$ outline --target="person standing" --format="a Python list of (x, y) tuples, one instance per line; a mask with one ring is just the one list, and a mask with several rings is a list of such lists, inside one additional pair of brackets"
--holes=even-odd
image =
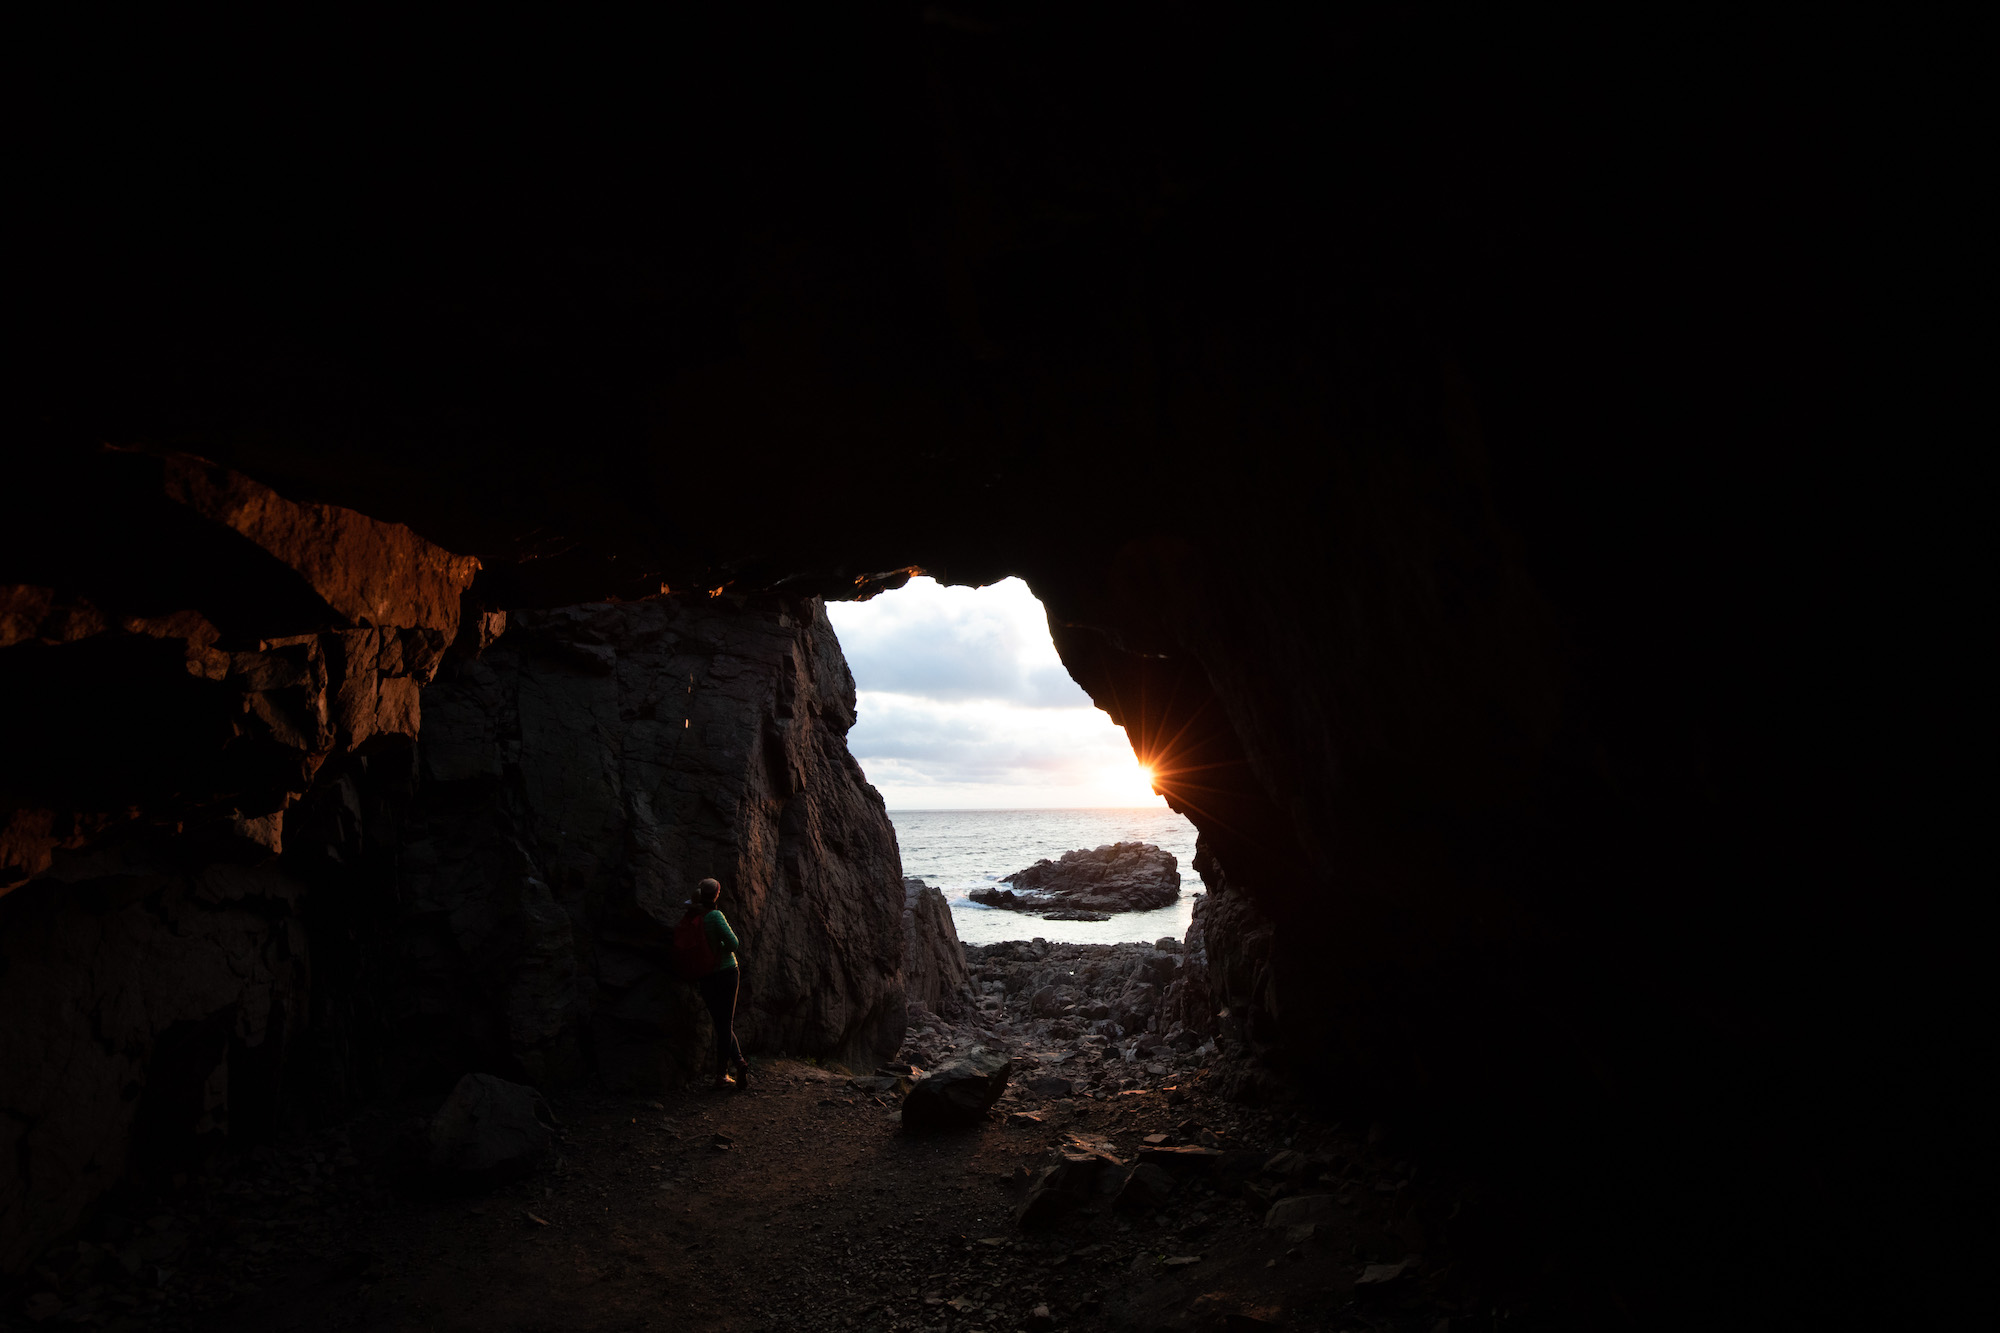
[[(697, 988), (711, 1017), (714, 1028), (717, 1072), (715, 1090), (747, 1087), (749, 1068), (733, 1031), (733, 1016), (739, 989), (738, 939), (718, 906), (722, 886), (717, 879), (705, 878), (698, 884), (684, 924), (698, 916), (702, 934), (715, 963), (713, 969), (695, 979)], [(733, 1065), (736, 1079), (729, 1076)]]

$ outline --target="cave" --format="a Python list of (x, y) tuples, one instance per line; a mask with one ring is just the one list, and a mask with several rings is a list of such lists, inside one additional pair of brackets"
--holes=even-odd
[[(997, 4), (753, 15), (642, 42), (598, 32), (558, 51), (505, 26), (383, 50), (357, 36), (244, 64), (211, 35), (128, 26), (49, 49), (30, 160), (0, 555), (0, 1059), (0, 1267), (20, 1275), (128, 1177), (170, 1180), (210, 1144), (476, 1070), (542, 1086), (673, 1087), (694, 1011), (647, 970), (664, 902), (699, 863), (826, 908), (796, 953), (896, 935), (899, 905), (862, 896), (895, 846), (840, 740), (853, 707), (823, 603), (891, 591), (916, 574), (974, 587), (1018, 575), (1044, 603), (1062, 661), (1201, 832), (1215, 986), (1269, 1083), (1481, 1183), (1457, 1244), (1501, 1271), (1570, 1274), (1577, 1309), (1650, 1326), (1680, 1312), (1759, 1327), (1870, 1307), (1855, 1273), (1900, 1253), (1971, 1265), (1982, 1179), (1961, 1078), (1976, 965), (1942, 888), (1910, 885), (1911, 911), (1863, 911), (1863, 780), (1819, 729), (1828, 629), (1803, 572), (1829, 536), (1793, 514), (1818, 379), (1816, 256), (1787, 242), (1816, 158), (1786, 151), (1751, 91), (1674, 74), (1727, 63), (1694, 34), (1553, 33), (1520, 18), (1255, 17), (1197, 6), (1089, 15)], [(797, 988), (819, 1006), (748, 1008), (759, 1045), (860, 1061), (896, 1045), (895, 959), (846, 952)], [(572, 756), (546, 791), (515, 762), (524, 743)], [(692, 704), (665, 686), (722, 663), (733, 685)], [(486, 894), (410, 908), (421, 873)], [(1958, 1306), (1902, 1291), (1915, 1325)]]

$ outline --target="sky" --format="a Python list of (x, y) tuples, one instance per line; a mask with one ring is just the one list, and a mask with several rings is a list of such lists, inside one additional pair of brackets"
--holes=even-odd
[(947, 587), (923, 577), (865, 602), (832, 602), (826, 606), (858, 686), (858, 717), (848, 745), (891, 810), (1163, 807), (1122, 730), (1096, 708), (1063, 668), (1050, 637), (1043, 607), (1017, 577), (979, 589)]

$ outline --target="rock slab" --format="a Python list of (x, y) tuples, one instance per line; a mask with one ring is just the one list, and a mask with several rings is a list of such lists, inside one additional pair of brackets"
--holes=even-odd
[(927, 1130), (978, 1125), (1003, 1093), (1014, 1066), (1007, 1057), (991, 1052), (977, 1051), (942, 1064), (915, 1084), (902, 1107), (902, 1124), (908, 1129)]
[(434, 1179), (450, 1188), (467, 1190), (483, 1188), (525, 1175), (547, 1156), (555, 1137), (555, 1121), (546, 1101), (537, 1090), (487, 1074), (465, 1074), (427, 1127), (425, 1164)]

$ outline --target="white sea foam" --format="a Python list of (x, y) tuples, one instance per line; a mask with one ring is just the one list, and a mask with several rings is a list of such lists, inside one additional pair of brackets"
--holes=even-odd
[[(974, 944), (1039, 937), (1053, 941), (1108, 943), (1184, 936), (1202, 883), (1192, 866), (1196, 836), (1194, 825), (1168, 809), (1111, 809), (890, 811), (906, 875), (920, 877), (946, 894), (961, 941)], [(966, 899), (972, 889), (990, 885), (1044, 857), (1055, 859), (1068, 850), (1089, 849), (1123, 840), (1153, 843), (1176, 856), (1182, 880), (1180, 899), (1172, 905), (1150, 911), (1115, 914), (1106, 922), (1049, 921), (1029, 914), (986, 907)]]

